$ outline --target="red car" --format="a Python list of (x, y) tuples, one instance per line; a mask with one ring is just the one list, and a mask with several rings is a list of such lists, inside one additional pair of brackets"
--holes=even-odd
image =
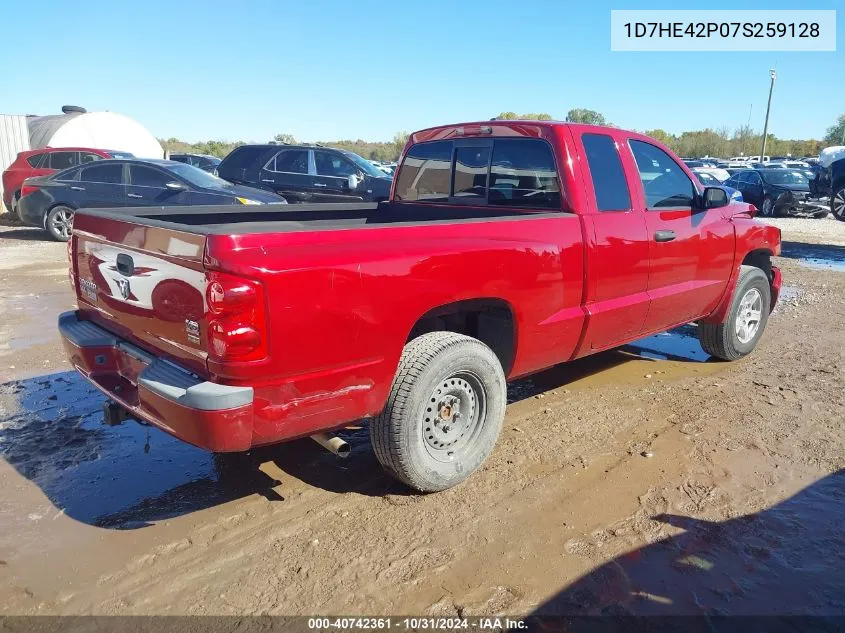
[(49, 147), (17, 153), (16, 160), (2, 173), (3, 201), (6, 208), (10, 213), (16, 213), (16, 207), (23, 181), (30, 177), (45, 175), (77, 165), (102, 159), (113, 158), (133, 158), (132, 153), (107, 150), (74, 147), (70, 148), (54, 148)]
[(497, 121), (444, 126), (416, 132), (408, 140), (387, 203), (269, 205), (233, 211), (231, 207), (87, 209), (77, 213), (69, 249), (70, 273), (80, 309), (60, 315), (59, 326), (71, 363), (129, 415), (210, 451), (229, 452), (311, 435), (327, 445), (325, 433), (367, 417), (376, 456), (390, 474), (420, 491), (443, 490), (465, 479), (492, 451), (505, 415), (506, 381), (694, 321), (703, 348), (714, 357), (731, 361), (749, 354), (759, 341), (781, 288), (781, 275), (771, 258), (780, 253), (780, 230), (754, 220), (755, 207), (729, 201), (723, 188), (703, 187), (685, 165), (664, 146), (649, 137), (615, 128), (551, 122)]

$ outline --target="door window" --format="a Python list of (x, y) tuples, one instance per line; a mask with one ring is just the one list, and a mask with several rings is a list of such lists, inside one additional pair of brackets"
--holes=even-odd
[(747, 176), (747, 184), (754, 186), (762, 184), (762, 180), (760, 174), (753, 172), (749, 172)]
[(149, 167), (132, 164), (130, 167), (130, 181), (132, 185), (138, 186), (153, 187), (162, 189), (165, 188), (167, 183), (176, 179), (159, 170)]
[(308, 174), (308, 150), (288, 150), (278, 153), (264, 168), (270, 171), (286, 173)]
[(68, 152), (61, 151), (57, 152), (53, 152), (49, 153), (49, 161), (50, 159), (49, 168), (56, 170), (62, 170), (73, 166), (77, 164), (77, 152)]
[(98, 161), (103, 159), (102, 157), (96, 154), (89, 152), (80, 152), (80, 164), (84, 164)]
[(655, 146), (645, 142), (633, 139), (629, 141), (630, 147), (636, 161), (646, 200), (646, 206), (650, 209), (673, 208), (692, 208), (695, 192), (695, 187), (684, 171), (666, 152)]
[(631, 206), (630, 193), (615, 140), (607, 134), (583, 134), (582, 137), (596, 198), (597, 210), (602, 211), (623, 211), (630, 210)]
[(82, 169), (80, 177), (81, 181), (96, 183), (122, 184), (123, 180), (123, 165), (113, 163), (109, 161), (102, 161), (99, 163)]
[(358, 173), (358, 169), (344, 158), (337, 154), (331, 152), (317, 151), (315, 149), (314, 155), (317, 175), (339, 177), (345, 178), (350, 175)]

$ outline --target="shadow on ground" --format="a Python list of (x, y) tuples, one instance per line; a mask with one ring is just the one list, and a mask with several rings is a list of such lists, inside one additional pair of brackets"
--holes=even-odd
[[(412, 494), (382, 471), (371, 450), (366, 423), (339, 433), (352, 445), (352, 457), (342, 461), (308, 439), (257, 449), (244, 454), (214, 455), (184, 443), (156, 429), (130, 421), (115, 427), (102, 425), (103, 396), (76, 373), (71, 371), (6, 383), (0, 389), (14, 394), (18, 409), (0, 421), (0, 455), (24, 477), (38, 485), (55, 506), (78, 521), (109, 529), (133, 529), (258, 493), (271, 500), (281, 500), (291, 482), (280, 482), (258, 468), (270, 460), (287, 476), (319, 489), (376, 496)], [(663, 358), (695, 364), (709, 360), (695, 338), (694, 328), (688, 327), (644, 339), (636, 344), (557, 367), (509, 385), (508, 402), (515, 402), (633, 361), (660, 363)]]
[[(826, 624), (845, 625), (845, 507), (845, 470), (841, 470), (814, 483), (790, 498), (761, 512), (720, 522), (714, 522), (673, 515), (657, 515), (653, 519), (684, 529), (683, 533), (625, 554), (592, 571), (537, 608), (535, 615), (597, 616), (669, 616), (686, 615), (729, 616), (838, 616), (835, 621), (792, 622), (788, 629), (769, 621), (768, 631), (839, 630), (826, 628)], [(716, 626), (707, 626), (707, 631), (729, 630)]]

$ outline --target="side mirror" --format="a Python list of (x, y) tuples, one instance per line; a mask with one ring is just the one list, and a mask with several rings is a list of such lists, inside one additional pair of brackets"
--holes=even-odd
[(361, 180), (357, 174), (350, 174), (347, 178), (347, 183), (349, 190), (354, 191), (359, 187)]
[(728, 205), (728, 199), (727, 192), (723, 189), (719, 187), (706, 187), (703, 194), (704, 209), (723, 207)]
[(186, 190), (187, 188), (184, 184), (178, 181), (173, 181), (166, 183), (166, 188), (170, 190), (175, 192), (182, 191)]

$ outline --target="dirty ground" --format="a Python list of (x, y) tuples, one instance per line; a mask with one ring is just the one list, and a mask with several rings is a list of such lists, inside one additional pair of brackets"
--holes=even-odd
[(511, 384), (505, 427), (493, 456), (467, 483), (440, 494), (414, 495), (382, 473), (370, 449), (365, 427), (346, 431), (354, 454), (343, 462), (308, 440), (224, 458), (212, 456), (133, 422), (111, 428), (100, 425), (102, 398), (69, 368), (56, 337), (55, 316), (74, 304), (67, 282), (64, 245), (46, 241), (41, 231), (5, 225), (0, 231), (0, 614), (457, 614), (600, 613), (845, 614), (845, 428), (842, 377), (845, 370), (845, 224), (829, 220), (799, 225), (783, 220), (785, 295), (756, 353), (734, 365), (710, 361), (698, 345), (693, 325)]

